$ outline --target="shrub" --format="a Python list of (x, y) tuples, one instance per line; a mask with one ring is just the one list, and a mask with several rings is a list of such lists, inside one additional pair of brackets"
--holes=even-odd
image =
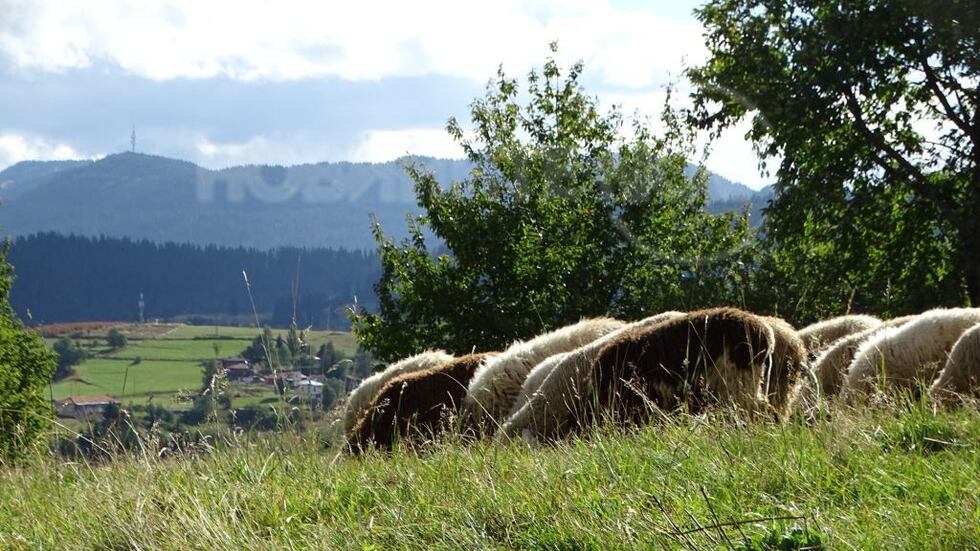
[(13, 313), (8, 300), (12, 277), (12, 269), (5, 260), (9, 245), (5, 244), (0, 250), (0, 463), (18, 459), (37, 440), (51, 420), (51, 407), (44, 395), (44, 388), (49, 382), (55, 367), (55, 356), (47, 347), (39, 334), (24, 329)]

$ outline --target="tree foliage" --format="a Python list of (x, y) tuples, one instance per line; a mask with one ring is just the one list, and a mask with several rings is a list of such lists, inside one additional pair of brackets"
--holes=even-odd
[(117, 328), (111, 328), (107, 334), (107, 345), (114, 350), (118, 350), (127, 346), (128, 340), (126, 336)]
[(44, 393), (45, 387), (49, 382), (55, 367), (54, 356), (39, 335), (25, 329), (13, 314), (7, 299), (12, 281), (12, 269), (6, 262), (7, 245), (0, 248), (0, 463), (18, 458), (35, 442), (49, 424), (51, 416), (51, 407)]
[(381, 271), (374, 252), (343, 250), (284, 248), (268, 250), (140, 241), (123, 238), (68, 236), (46, 233), (17, 238), (11, 250), (10, 261), (17, 266), (19, 280), (11, 302), (21, 317), (30, 311), (35, 322), (138, 319), (140, 293), (145, 297), (145, 318), (189, 317), (193, 323), (237, 324), (253, 320), (251, 305), (243, 283), (242, 269), (248, 273), (255, 305), (260, 316), (272, 315), (263, 322), (284, 328), (294, 321), (302, 327), (346, 329), (346, 321), (339, 312), (355, 297), (372, 307), (374, 302), (371, 286)]
[(460, 353), (501, 348), (511, 342), (589, 316), (612, 314), (634, 317), (650, 312), (734, 301), (751, 253), (746, 222), (732, 214), (712, 216), (705, 212), (706, 171), (687, 175), (687, 161), (694, 152), (690, 139), (671, 110), (664, 109), (665, 134), (656, 137), (641, 120), (624, 129), (624, 118), (616, 108), (604, 113), (580, 85), (581, 62), (564, 72), (552, 57), (540, 69), (530, 72), (523, 92), (519, 82), (500, 71), (483, 96), (471, 105), (472, 136), (453, 118), (447, 128), (474, 166), (468, 178), (446, 186), (417, 164), (408, 168), (423, 215), (410, 220), (410, 238), (396, 244), (376, 224), (374, 230), (384, 271), (375, 289), (381, 309), (377, 315), (358, 315), (353, 326), (362, 344), (382, 358), (391, 359), (434, 346)]
[(775, 200), (767, 211), (765, 238), (769, 253), (759, 288), (773, 290), (767, 300), (803, 320), (839, 312), (848, 306), (887, 315), (912, 312), (940, 304), (980, 303), (980, 117), (980, 55), (980, 6), (971, 1), (923, 2), (916, 0), (829, 1), (825, 0), (710, 0), (696, 12), (706, 29), (709, 61), (688, 73), (697, 87), (695, 115), (700, 125), (718, 130), (750, 116), (750, 136), (762, 157), (779, 159)]
[(56, 341), (52, 348), (56, 357), (56, 370), (54, 375), (54, 379), (61, 379), (69, 375), (73, 367), (77, 365), (86, 359), (87, 355), (86, 351), (79, 347), (76, 341), (67, 336), (63, 336)]

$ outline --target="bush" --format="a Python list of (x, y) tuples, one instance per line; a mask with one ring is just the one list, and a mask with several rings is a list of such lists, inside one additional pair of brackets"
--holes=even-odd
[(127, 338), (123, 333), (116, 328), (112, 328), (108, 331), (107, 338), (107, 345), (114, 350), (118, 350), (124, 348), (128, 343)]
[(52, 415), (51, 407), (44, 394), (44, 387), (48, 384), (55, 369), (55, 358), (39, 334), (24, 329), (13, 313), (8, 301), (9, 291), (12, 281), (12, 269), (5, 259), (9, 245), (4, 245), (0, 250), (0, 463), (18, 459), (32, 445), (36, 442), (50, 422)]
[(77, 342), (66, 336), (59, 339), (52, 347), (56, 356), (56, 370), (54, 374), (54, 380), (60, 380), (70, 375), (72, 368), (86, 359), (87, 354), (82, 348), (78, 346)]
[(0, 463), (19, 457), (42, 433), (48, 426), (51, 418), (51, 407), (45, 395), (44, 390), (55, 368), (54, 354), (48, 350), (40, 336), (23, 328), (16, 320), (5, 316), (0, 316)]

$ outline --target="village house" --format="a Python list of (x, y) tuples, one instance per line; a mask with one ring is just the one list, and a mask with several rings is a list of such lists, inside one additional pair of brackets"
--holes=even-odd
[(254, 370), (247, 360), (240, 358), (226, 358), (219, 360), (221, 367), (224, 372), (226, 377), (229, 382), (246, 383), (254, 382), (256, 374)]
[(305, 380), (298, 383), (295, 387), (296, 394), (301, 400), (305, 401), (314, 402), (318, 401), (322, 398), (324, 383), (316, 380)]
[(58, 416), (80, 419), (93, 419), (102, 417), (106, 409), (111, 405), (119, 405), (118, 401), (108, 396), (102, 395), (97, 396), (75, 396), (62, 400), (53, 402)]

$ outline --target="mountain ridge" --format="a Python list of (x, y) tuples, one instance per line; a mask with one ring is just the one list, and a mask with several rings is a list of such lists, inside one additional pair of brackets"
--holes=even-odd
[[(243, 165), (217, 169), (204, 168), (189, 161), (126, 151), (90, 161), (23, 161), (0, 171), (0, 232), (14, 236), (45, 232), (95, 236), (102, 235), (165, 242), (169, 241), (269, 249), (282, 246), (372, 249), (376, 247), (369, 224), (372, 214), (389, 236), (399, 239), (406, 235), (405, 214), (419, 211), (403, 164), (410, 161), (422, 163), (444, 185), (469, 176), (469, 161), (416, 156), (380, 163), (340, 161), (291, 165)], [(709, 205), (739, 205), (753, 201), (762, 193), (712, 173), (709, 177)]]

